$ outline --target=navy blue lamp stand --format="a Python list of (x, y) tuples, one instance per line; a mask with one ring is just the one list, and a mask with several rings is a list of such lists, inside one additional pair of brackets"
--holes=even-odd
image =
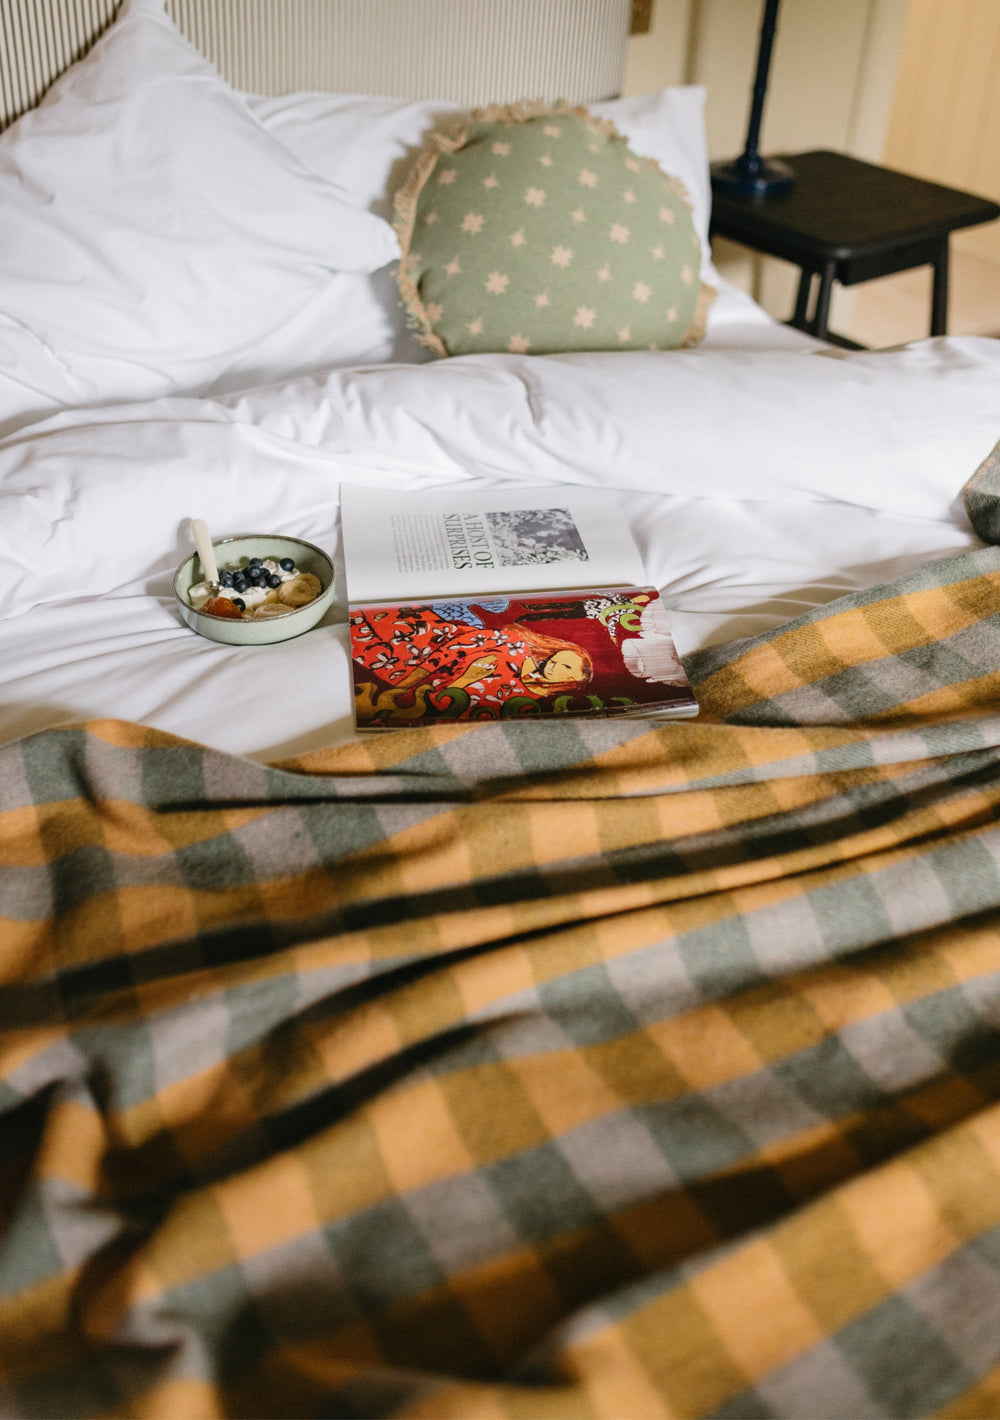
[(711, 177), (713, 188), (726, 195), (749, 197), (775, 196), (788, 191), (793, 184), (793, 173), (789, 167), (777, 160), (767, 161), (760, 156), (758, 149), (759, 135), (778, 11), (779, 0), (765, 0), (749, 124), (745, 148), (740, 157), (734, 160), (712, 164)]

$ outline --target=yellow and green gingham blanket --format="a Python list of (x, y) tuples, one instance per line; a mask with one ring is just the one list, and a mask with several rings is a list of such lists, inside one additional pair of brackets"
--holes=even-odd
[(699, 722), (526, 722), (400, 731), (267, 768), (130, 724), (106, 721), (43, 733), (0, 750), (0, 1415), (37, 1417), (454, 1417), (459, 1420), (715, 1417), (1000, 1417), (1000, 552), (988, 546), (831, 605), (765, 636), (689, 659), (703, 713)]

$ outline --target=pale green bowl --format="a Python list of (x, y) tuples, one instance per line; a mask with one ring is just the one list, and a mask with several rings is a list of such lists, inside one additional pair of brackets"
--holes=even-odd
[(232, 620), (194, 609), (187, 600), (187, 592), (192, 585), (205, 579), (197, 552), (183, 562), (176, 572), (173, 585), (182, 618), (198, 634), (221, 643), (246, 646), (278, 643), (299, 636), (313, 627), (322, 619), (334, 596), (334, 569), (330, 557), (317, 546), (300, 539), (277, 535), (248, 534), (216, 540), (212, 542), (219, 568), (253, 557), (281, 559), (290, 556), (300, 571), (313, 573), (321, 582), (323, 590), (313, 602), (277, 617), (256, 621)]

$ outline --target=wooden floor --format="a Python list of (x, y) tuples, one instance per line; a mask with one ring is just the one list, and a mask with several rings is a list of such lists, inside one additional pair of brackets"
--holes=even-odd
[[(841, 306), (843, 323), (834, 327), (868, 347), (881, 347), (903, 343), (928, 335), (931, 294), (931, 270), (925, 267), (868, 283), (841, 294), (848, 299)], [(965, 251), (953, 240), (950, 266), (948, 328), (949, 334), (985, 335), (1000, 338), (1000, 265), (978, 254)]]
[[(929, 333), (932, 280), (931, 267), (923, 267), (849, 288), (834, 285), (828, 329), (870, 348), (884, 348), (926, 337)], [(952, 238), (950, 258), (948, 333), (1000, 337), (1000, 263), (962, 247), (960, 235)], [(712, 249), (721, 274), (740, 288), (749, 292), (775, 319), (786, 320), (793, 312), (800, 271), (787, 262), (761, 257), (736, 244), (717, 240)]]

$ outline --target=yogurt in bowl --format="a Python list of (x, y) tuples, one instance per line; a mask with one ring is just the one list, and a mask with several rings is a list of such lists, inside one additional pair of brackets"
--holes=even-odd
[(332, 560), (321, 548), (300, 539), (278, 535), (246, 534), (212, 541), (219, 572), (219, 588), (208, 585), (197, 552), (180, 565), (174, 577), (174, 594), (183, 620), (198, 634), (228, 645), (273, 644), (305, 633), (321, 620), (334, 597), (334, 570)]

